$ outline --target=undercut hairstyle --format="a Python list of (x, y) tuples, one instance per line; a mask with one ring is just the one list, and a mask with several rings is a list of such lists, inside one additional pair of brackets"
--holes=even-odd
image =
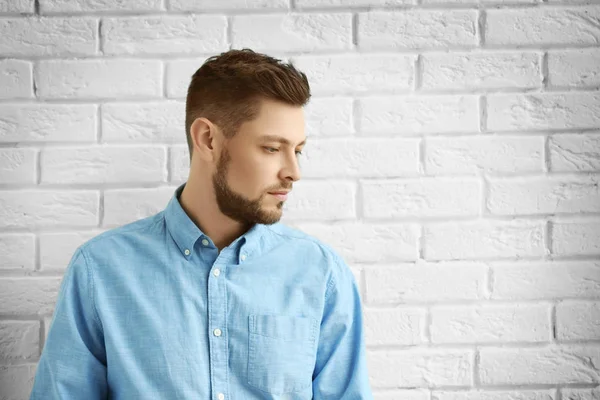
[(190, 158), (193, 151), (193, 143), (190, 132), (192, 123), (198, 118), (205, 117), (221, 129), (226, 139), (234, 138), (242, 123), (255, 119), (260, 112), (261, 100), (273, 100), (296, 106), (305, 106), (311, 97), (309, 84), (306, 75), (295, 68), (291, 62), (285, 63), (276, 58), (247, 49), (228, 51), (208, 58), (193, 75), (188, 89), (186, 101), (186, 133)]

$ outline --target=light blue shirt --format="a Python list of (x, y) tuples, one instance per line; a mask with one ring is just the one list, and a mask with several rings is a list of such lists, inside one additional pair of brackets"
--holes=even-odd
[(37, 369), (31, 399), (200, 399), (205, 400), (284, 399), (372, 399), (367, 370), (361, 304), (356, 282), (350, 269), (334, 250), (317, 239), (281, 223), (270, 225), (257, 224), (220, 252), (209, 237), (204, 234), (186, 214), (178, 200), (184, 185), (180, 185), (164, 210), (152, 216), (100, 234), (79, 247), (74, 254), (65, 272), (48, 335)]

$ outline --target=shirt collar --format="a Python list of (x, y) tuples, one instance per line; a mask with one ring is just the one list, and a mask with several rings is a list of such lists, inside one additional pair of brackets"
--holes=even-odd
[[(178, 247), (184, 256), (189, 257), (193, 251), (196, 242), (202, 238), (210, 239), (190, 218), (181, 206), (179, 199), (185, 186), (185, 182), (177, 188), (164, 211), (164, 215), (167, 228)], [(234, 240), (227, 248), (235, 249), (239, 248), (239, 252), (236, 250), (237, 256), (248, 257), (260, 249), (267, 227), (263, 224), (255, 224), (244, 234)], [(187, 255), (186, 250), (190, 250)]]

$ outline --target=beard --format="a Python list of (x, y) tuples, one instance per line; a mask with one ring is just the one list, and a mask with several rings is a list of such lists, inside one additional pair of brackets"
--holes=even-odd
[(217, 169), (213, 177), (213, 186), (216, 196), (216, 200), (219, 208), (222, 213), (232, 219), (241, 223), (251, 226), (255, 224), (261, 224), (270, 225), (276, 223), (281, 219), (282, 214), (283, 200), (277, 204), (276, 209), (270, 210), (264, 209), (263, 203), (267, 193), (262, 194), (259, 198), (254, 200), (247, 198), (240, 194), (235, 192), (228, 184), (226, 179), (229, 162), (231, 158), (227, 148), (224, 148), (217, 165)]

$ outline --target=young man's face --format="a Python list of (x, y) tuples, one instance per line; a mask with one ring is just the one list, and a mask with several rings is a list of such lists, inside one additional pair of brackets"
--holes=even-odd
[[(272, 101), (264, 101), (258, 118), (243, 124), (236, 135), (222, 152), (213, 179), (213, 184), (219, 209), (224, 214), (237, 221), (252, 224), (272, 224), (280, 221), (284, 201), (269, 192), (288, 191), (292, 189), (293, 182), (300, 179), (300, 174), (297, 151), (302, 150), (305, 139), (304, 128), (304, 115), (303, 108)], [(290, 143), (282, 143), (266, 136), (273, 136), (287, 139)]]

